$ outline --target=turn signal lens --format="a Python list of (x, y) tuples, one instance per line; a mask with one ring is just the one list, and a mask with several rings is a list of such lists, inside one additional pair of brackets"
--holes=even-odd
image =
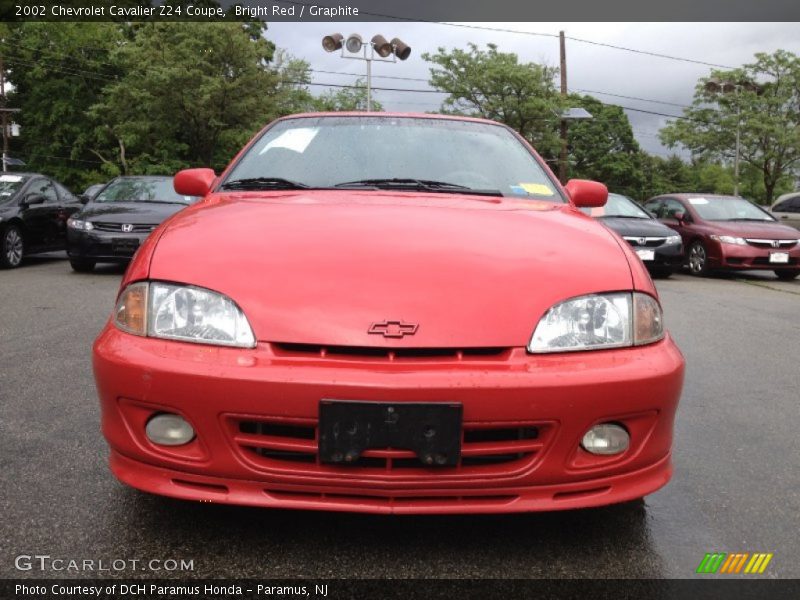
[(148, 285), (145, 281), (127, 286), (119, 298), (114, 315), (115, 324), (121, 329), (129, 333), (142, 336), (146, 335), (146, 323), (147, 305)]
[(641, 293), (633, 293), (634, 309), (634, 345), (643, 345), (655, 342), (663, 338), (664, 334), (662, 312), (657, 300), (651, 296)]

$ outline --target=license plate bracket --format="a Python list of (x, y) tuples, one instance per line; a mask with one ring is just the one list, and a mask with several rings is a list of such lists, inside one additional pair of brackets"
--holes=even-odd
[(655, 251), (653, 250), (637, 249), (636, 252), (639, 257), (642, 261), (655, 261)]
[(789, 252), (770, 252), (769, 262), (773, 264), (789, 264)]
[(139, 244), (139, 240), (136, 238), (116, 238), (111, 241), (112, 254), (119, 255), (132, 256), (138, 250)]
[(319, 456), (322, 463), (340, 465), (355, 464), (365, 450), (372, 449), (401, 449), (413, 451), (425, 467), (452, 467), (457, 465), (460, 458), (463, 406), (457, 403), (433, 403), (346, 401), (322, 399), (319, 408)]

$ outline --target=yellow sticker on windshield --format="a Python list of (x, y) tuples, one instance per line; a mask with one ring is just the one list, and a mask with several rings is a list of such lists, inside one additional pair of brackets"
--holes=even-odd
[(532, 183), (520, 183), (519, 186), (523, 188), (528, 194), (531, 194), (545, 196), (554, 196), (554, 191), (550, 188), (544, 184)]

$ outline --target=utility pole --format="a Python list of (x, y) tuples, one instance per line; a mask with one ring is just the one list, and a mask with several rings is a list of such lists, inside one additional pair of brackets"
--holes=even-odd
[(5, 76), (3, 56), (0, 54), (0, 110), (2, 114), (3, 148), (2, 149), (2, 171), (7, 172), (8, 138), (8, 131), (6, 106), (5, 83)]
[[(567, 173), (567, 146), (568, 124), (567, 120), (562, 117), (560, 127), (561, 149), (559, 159), (559, 179), (562, 184), (566, 183)], [(559, 31), (560, 53), (560, 69), (561, 97), (565, 101), (568, 93), (567, 82), (567, 70), (566, 57), (565, 36), (564, 31)]]

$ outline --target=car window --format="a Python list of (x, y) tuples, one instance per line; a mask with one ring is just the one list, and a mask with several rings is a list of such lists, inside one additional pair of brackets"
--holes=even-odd
[(687, 199), (688, 203), (692, 205), (693, 209), (704, 219), (714, 221), (775, 221), (769, 213), (743, 198), (722, 196), (692, 196)]
[(502, 195), (565, 203), (555, 183), (525, 146), (506, 127), (485, 123), (429, 118), (359, 116), (293, 118), (276, 123), (263, 134), (238, 162), (222, 185), (238, 180), (258, 178), (282, 178), (314, 188), (327, 188), (353, 181), (407, 179), (440, 181), (477, 189), (498, 190)]
[(63, 202), (69, 203), (73, 202), (77, 202), (77, 198), (65, 187), (59, 183), (55, 181), (55, 186)]
[(93, 198), (93, 202), (105, 203), (110, 202), (141, 202), (190, 204), (198, 200), (198, 197), (178, 195), (174, 190), (172, 178), (122, 177), (114, 180), (97, 195)]
[(591, 208), (580, 208), (586, 214), (595, 217), (615, 217), (630, 218), (651, 219), (650, 215), (631, 199), (622, 195), (610, 193), (606, 203), (603, 207)]
[(25, 184), (27, 178), (25, 177), (8, 173), (0, 175), (0, 205), (12, 199), (22, 188)]
[(686, 208), (677, 200), (671, 198), (666, 200), (665, 200), (660, 208), (659, 218), (666, 219), (676, 219), (675, 215), (678, 213), (682, 213), (686, 214)]
[(38, 179), (33, 182), (27, 192), (30, 193), (44, 196), (45, 202), (49, 204), (54, 203), (58, 203), (59, 199), (53, 183), (51, 181), (44, 179)]
[(644, 204), (644, 208), (658, 217), (658, 213), (660, 208), (661, 200), (659, 199), (651, 199)]

